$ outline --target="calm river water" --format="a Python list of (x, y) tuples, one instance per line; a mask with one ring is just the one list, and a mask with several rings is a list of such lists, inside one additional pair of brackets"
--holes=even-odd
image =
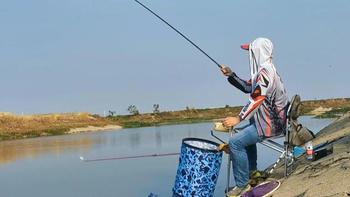
[[(79, 160), (80, 155), (86, 158), (96, 158), (126, 156), (145, 154), (179, 152), (182, 139), (186, 137), (198, 137), (216, 141), (210, 135), (211, 123), (177, 125), (130, 129), (124, 129), (116, 131), (89, 133), (65, 136), (46, 137), (30, 139), (0, 142), (0, 196), (7, 197), (107, 197), (145, 197), (152, 192), (162, 197), (167, 197), (171, 195), (178, 164), (178, 156), (174, 156), (92, 162), (83, 162)], [(258, 168), (265, 168), (277, 159), (279, 154), (258, 144)], [(313, 119), (309, 117), (302, 117), (300, 121), (314, 131), (318, 131), (332, 121), (327, 119)], [(227, 160), (225, 155), (216, 189), (215, 196), (223, 196), (225, 187)], [(228, 135), (220, 133), (220, 137), (228, 140)]]

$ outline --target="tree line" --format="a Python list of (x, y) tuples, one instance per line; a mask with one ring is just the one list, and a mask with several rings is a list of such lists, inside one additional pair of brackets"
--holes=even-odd
[[(127, 107), (127, 111), (128, 111), (130, 115), (139, 115), (140, 113), (136, 105), (130, 105)], [(153, 113), (155, 114), (160, 113), (159, 106), (160, 108), (159, 104), (154, 104), (153, 107)], [(112, 117), (117, 115), (116, 111), (109, 110), (107, 115), (108, 117)]]

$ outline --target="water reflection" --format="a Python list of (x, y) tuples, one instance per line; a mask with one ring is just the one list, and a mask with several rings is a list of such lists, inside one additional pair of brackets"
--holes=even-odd
[(155, 138), (157, 147), (160, 148), (162, 145), (161, 131), (160, 127), (155, 127)]
[[(91, 149), (102, 148), (106, 146), (112, 147), (116, 153), (121, 152), (126, 148), (135, 152), (144, 153), (144, 147), (154, 147), (148, 150), (155, 150), (168, 149), (168, 147), (174, 147), (175, 144), (180, 144), (183, 137), (189, 137), (208, 136), (209, 130), (207, 124), (187, 125), (186, 124), (179, 126), (164, 126), (144, 128), (134, 129), (123, 129), (122, 132), (116, 135), (106, 132), (90, 134), (82, 134), (67, 136), (45, 137), (41, 138), (18, 140), (0, 142), (0, 164), (7, 164), (23, 158), (34, 158), (44, 154), (51, 154), (57, 156), (71, 150), (82, 152), (87, 152)], [(301, 121), (305, 123), (310, 128), (316, 132), (331, 121), (313, 119), (309, 117), (302, 117)], [(170, 141), (174, 145), (169, 146)], [(168, 145), (163, 147), (164, 143)], [(323, 121), (323, 125), (319, 123)]]
[(84, 136), (79, 137), (73, 136), (66, 136), (62, 137), (49, 137), (34, 139), (29, 139), (8, 141), (0, 142), (0, 165), (14, 162), (19, 159), (28, 158), (34, 158), (44, 154), (49, 154), (53, 155), (58, 156), (62, 154), (66, 151), (74, 149), (75, 150), (85, 151), (92, 148), (93, 144), (101, 144), (105, 143), (105, 140), (101, 138), (92, 138)]
[(130, 146), (134, 149), (136, 149), (140, 144), (140, 134), (137, 132), (132, 132), (131, 134), (130, 132), (129, 138)]

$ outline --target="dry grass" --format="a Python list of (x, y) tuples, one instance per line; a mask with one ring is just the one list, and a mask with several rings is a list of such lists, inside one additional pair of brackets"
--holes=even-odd
[(154, 113), (150, 113), (135, 115), (117, 116), (113, 117), (109, 117), (109, 119), (118, 123), (124, 127), (132, 128), (133, 127), (151, 126), (167, 124), (188, 123), (192, 123), (208, 121), (215, 119), (238, 115), (239, 111), (240, 111), (241, 107), (227, 107), (223, 108), (203, 109), (192, 109), (177, 111), (166, 112)]
[(317, 100), (303, 101), (302, 104), (302, 111), (304, 114), (311, 115), (316, 115), (311, 113), (314, 110), (321, 107), (322, 108), (330, 108), (334, 109), (349, 108), (350, 106), (350, 98), (339, 98), (335, 99), (331, 99)]
[(84, 127), (91, 126), (104, 126), (109, 124), (111, 122), (106, 119), (86, 113), (73, 113), (53, 114), (31, 115), (27, 115), (21, 116), (13, 114), (7, 113), (0, 113), (0, 140), (7, 139), (13, 139), (20, 138), (41, 136), (52, 135), (56, 135), (63, 134), (72, 128)]

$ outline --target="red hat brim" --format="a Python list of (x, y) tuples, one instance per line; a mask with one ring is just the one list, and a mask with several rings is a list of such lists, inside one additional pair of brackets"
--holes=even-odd
[(248, 44), (245, 44), (241, 45), (241, 48), (245, 50), (249, 50), (249, 46), (251, 45)]

